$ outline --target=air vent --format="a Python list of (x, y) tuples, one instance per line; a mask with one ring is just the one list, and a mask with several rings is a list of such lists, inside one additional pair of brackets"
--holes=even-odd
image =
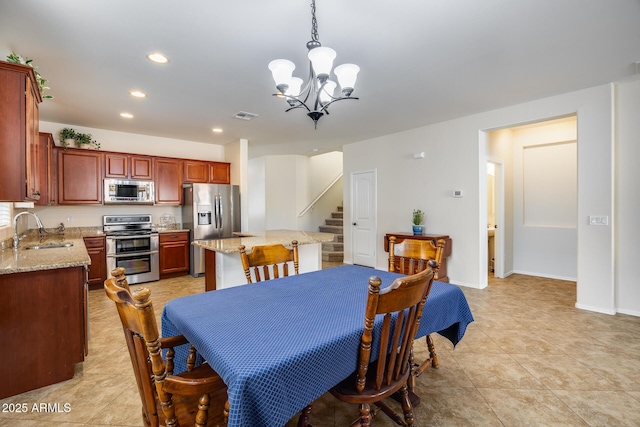
[(237, 119), (246, 120), (250, 120), (258, 116), (257, 114), (241, 111), (237, 113), (233, 116), (233, 117)]

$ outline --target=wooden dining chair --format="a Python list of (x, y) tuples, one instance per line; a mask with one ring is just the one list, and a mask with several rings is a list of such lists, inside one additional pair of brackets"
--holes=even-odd
[[(112, 271), (112, 276), (104, 282), (104, 288), (108, 297), (115, 302), (122, 324), (142, 403), (142, 415), (144, 426), (226, 426), (228, 414), (227, 387), (220, 377), (206, 362), (195, 367), (196, 353), (192, 345), (187, 362), (188, 371), (178, 375), (173, 374), (175, 347), (189, 343), (183, 336), (160, 338), (149, 290), (144, 288), (131, 292), (125, 276), (125, 268), (117, 268)], [(162, 355), (163, 349), (166, 351), (166, 362)]]
[[(370, 277), (364, 320), (364, 329), (359, 346), (359, 353), (356, 371), (330, 390), (331, 394), (343, 402), (359, 405), (360, 416), (358, 425), (369, 426), (373, 415), (378, 411), (372, 411), (370, 404), (374, 405), (399, 425), (408, 426), (415, 425), (412, 404), (408, 395), (408, 380), (411, 375), (410, 356), (411, 346), (419, 326), (423, 308), (431, 288), (436, 267), (433, 261), (427, 269), (414, 275), (398, 278), (388, 287), (380, 289), (381, 279), (374, 276)], [(398, 416), (383, 400), (399, 391), (403, 417)], [(382, 316), (381, 327), (374, 329), (374, 322), (378, 316)], [(377, 344), (373, 353), (373, 344)]]
[[(389, 271), (410, 275), (425, 270), (429, 260), (434, 260), (440, 265), (443, 255), (446, 242), (444, 239), (438, 239), (436, 243), (430, 240), (405, 239), (401, 242), (396, 244), (396, 236), (389, 236)], [(438, 368), (439, 363), (432, 336), (427, 334), (426, 339), (430, 357), (415, 368), (415, 376), (421, 375), (430, 365), (434, 368)], [(438, 274), (436, 269), (434, 279), (438, 280)]]
[(288, 249), (281, 244), (254, 246), (251, 252), (247, 254), (244, 245), (239, 246), (240, 255), (243, 267), (248, 284), (252, 284), (254, 279), (257, 282), (274, 278), (284, 277), (289, 275), (289, 263), (293, 264), (294, 274), (298, 275), (299, 269), (298, 244), (298, 240), (293, 240), (291, 244), (292, 249)]

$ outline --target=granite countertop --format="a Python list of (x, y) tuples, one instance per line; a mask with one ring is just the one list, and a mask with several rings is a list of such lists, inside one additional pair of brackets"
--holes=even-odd
[(232, 253), (239, 252), (238, 247), (243, 244), (248, 250), (255, 246), (274, 244), (282, 244), (287, 247), (290, 247), (293, 240), (297, 240), (300, 245), (333, 241), (334, 237), (332, 233), (289, 230), (269, 230), (269, 231), (237, 233), (238, 237), (221, 239), (203, 240), (193, 242), (193, 244), (208, 250), (225, 253)]
[[(89, 265), (91, 261), (83, 241), (82, 236), (54, 235), (47, 236), (41, 240), (36, 234), (35, 238), (30, 235), (21, 240), (18, 250), (10, 248), (0, 251), (0, 274), (7, 274), (72, 267), (83, 266)], [(38, 249), (26, 249), (26, 247), (37, 245), (43, 245), (56, 244), (58, 243), (72, 243), (73, 245), (69, 247)]]

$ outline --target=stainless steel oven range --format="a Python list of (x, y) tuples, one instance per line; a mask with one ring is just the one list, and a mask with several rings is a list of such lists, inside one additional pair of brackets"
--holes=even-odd
[(152, 215), (103, 215), (103, 230), (106, 236), (107, 271), (109, 275), (115, 267), (122, 267), (126, 269), (126, 276), (129, 284), (134, 284), (159, 280), (159, 242), (158, 233), (152, 230)]

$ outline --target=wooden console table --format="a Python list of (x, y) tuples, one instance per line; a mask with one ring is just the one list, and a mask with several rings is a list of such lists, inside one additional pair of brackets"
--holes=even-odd
[(447, 271), (447, 257), (451, 256), (452, 246), (452, 239), (447, 235), (436, 235), (432, 234), (420, 235), (416, 235), (404, 233), (387, 233), (384, 238), (384, 249), (387, 253), (389, 249), (389, 237), (393, 235), (396, 239), (396, 243), (399, 243), (408, 238), (418, 240), (431, 240), (435, 244), (437, 240), (444, 239), (446, 243), (445, 245), (442, 262), (441, 262), (438, 274), (438, 281), (443, 282), (449, 282)]

